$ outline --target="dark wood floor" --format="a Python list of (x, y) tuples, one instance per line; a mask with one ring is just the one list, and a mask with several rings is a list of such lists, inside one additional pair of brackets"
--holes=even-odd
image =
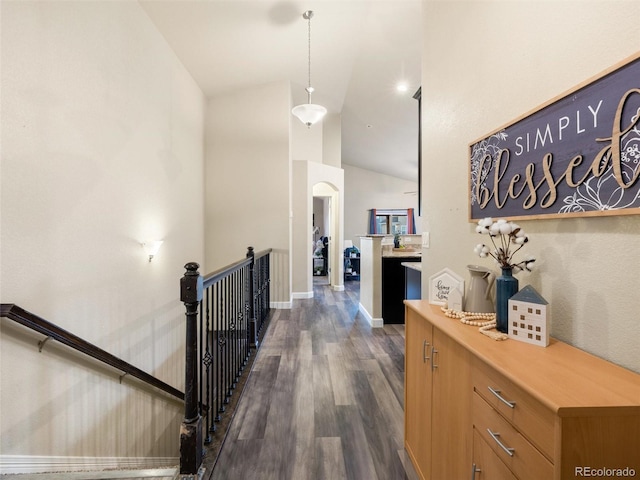
[(317, 479), (389, 480), (418, 478), (403, 450), (403, 405), (404, 325), (390, 325), (373, 330), (358, 311), (359, 282), (347, 282), (345, 292), (335, 292), (321, 282), (314, 282), (314, 299), (295, 300), (292, 310), (276, 310), (259, 351), (225, 443), (211, 479), (294, 480)]

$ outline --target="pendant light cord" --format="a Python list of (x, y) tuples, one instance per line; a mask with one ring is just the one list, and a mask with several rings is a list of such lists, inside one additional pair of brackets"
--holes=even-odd
[(308, 13), (308, 86), (307, 90), (308, 96), (308, 102), (310, 105), (311, 101), (310, 99), (312, 90), (311, 83), (311, 18), (313, 14), (310, 10)]

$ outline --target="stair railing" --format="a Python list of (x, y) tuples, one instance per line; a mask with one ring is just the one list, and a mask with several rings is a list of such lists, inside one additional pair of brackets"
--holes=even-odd
[(36, 315), (14, 304), (0, 304), (0, 316), (11, 320), (39, 333), (47, 337), (37, 343), (41, 352), (46, 342), (52, 339), (69, 347), (124, 372), (120, 379), (126, 375), (130, 375), (179, 399), (184, 401), (184, 393), (159, 379), (87, 341)]
[(186, 272), (180, 281), (180, 299), (186, 306), (186, 338), (185, 393), (56, 325), (14, 304), (0, 304), (0, 317), (4, 317), (46, 336), (38, 344), (41, 351), (47, 341), (52, 339), (124, 372), (120, 378), (130, 375), (185, 402), (185, 414), (180, 433), (180, 480), (194, 480), (202, 474), (203, 445), (208, 445), (234, 394), (239, 379), (254, 349), (258, 348), (268, 322), (270, 311), (270, 249), (255, 253), (253, 247), (248, 247), (246, 258), (203, 277), (198, 272), (199, 265), (194, 262), (185, 265)]
[(198, 273), (199, 265), (194, 262), (185, 264), (185, 273), (181, 280), (181, 301), (185, 303), (186, 318), (185, 409), (185, 417), (181, 427), (180, 444), (180, 480), (190, 480), (200, 478), (202, 474), (203, 447), (211, 443), (213, 434), (222, 420), (253, 349), (258, 348), (270, 311), (270, 249), (255, 253), (253, 247), (248, 247), (246, 258), (225, 267), (203, 277)]

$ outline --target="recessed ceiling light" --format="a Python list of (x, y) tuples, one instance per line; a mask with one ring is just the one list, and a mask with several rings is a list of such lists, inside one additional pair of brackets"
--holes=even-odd
[(399, 92), (406, 92), (408, 89), (407, 83), (401, 82), (397, 84), (396, 89)]

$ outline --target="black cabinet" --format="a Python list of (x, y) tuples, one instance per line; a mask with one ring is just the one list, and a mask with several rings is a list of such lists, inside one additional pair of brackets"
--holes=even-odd
[(402, 266), (402, 262), (417, 262), (422, 259), (419, 257), (382, 257), (382, 316), (385, 324), (404, 324), (404, 311), (405, 287), (405, 271), (406, 267)]
[(327, 276), (327, 259), (320, 257), (313, 257), (313, 276)]
[(353, 280), (360, 280), (360, 253), (349, 253), (349, 249), (346, 249), (344, 259), (344, 281)]

